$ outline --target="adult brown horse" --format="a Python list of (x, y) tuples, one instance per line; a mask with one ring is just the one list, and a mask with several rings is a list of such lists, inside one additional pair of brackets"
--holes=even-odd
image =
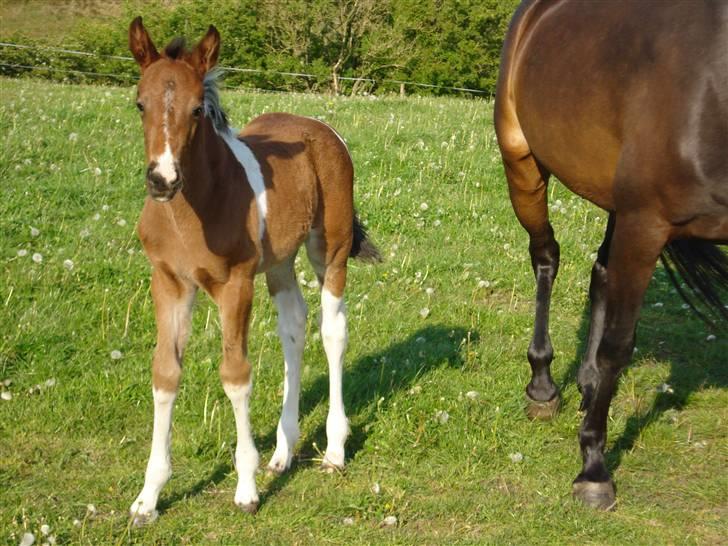
[(130, 509), (137, 524), (155, 519), (158, 494), (171, 475), (170, 444), (172, 410), (179, 383), (192, 306), (198, 287), (206, 291), (220, 308), (224, 356), (219, 369), (224, 389), (233, 406), (237, 431), (235, 464), (239, 477), (234, 500), (244, 510), (253, 512), (259, 503), (255, 479), (258, 461), (249, 421), (249, 399), (252, 385), (251, 366), (247, 357), (247, 338), (255, 274), (265, 272), (268, 289), (278, 309), (278, 331), (283, 348), (285, 367), (282, 414), (277, 429), (277, 446), (268, 466), (273, 472), (283, 472), (290, 466), (299, 432), (298, 415), (301, 358), (303, 353), (307, 310), (294, 273), (294, 258), (303, 243), (321, 286), (321, 334), (329, 366), (330, 406), (326, 423), (327, 445), (322, 464), (327, 467), (343, 467), (345, 460), (344, 442), (349, 431), (342, 398), (342, 366), (347, 337), (343, 294), (349, 256), (377, 260), (378, 254), (355, 215), (353, 205), (353, 164), (345, 143), (333, 129), (317, 120), (286, 114), (266, 114), (251, 121), (240, 134), (229, 127), (220, 105), (214, 70), (221, 38), (213, 26), (195, 48), (188, 51), (181, 40), (174, 40), (160, 55), (143, 25), (138, 17), (129, 28), (129, 47), (141, 70), (136, 104), (141, 113), (147, 162), (146, 182), (148, 194), (137, 230), (153, 268), (151, 287), (157, 322), (157, 344), (153, 360), (154, 423), (152, 445), (143, 488)]
[(537, 283), (534, 334), (528, 353), (533, 375), (527, 387), (531, 417), (549, 417), (560, 403), (549, 369), (553, 354), (548, 329), (550, 294), (559, 266), (559, 247), (548, 219), (547, 184), (551, 173), (573, 191), (609, 212), (609, 222), (590, 277), (591, 322), (587, 348), (578, 376), (585, 416), (579, 435), (584, 465), (573, 486), (574, 495), (589, 505), (607, 509), (615, 504), (615, 490), (604, 460), (608, 409), (621, 371), (628, 363), (635, 344), (635, 329), (644, 293), (663, 249), (690, 287), (722, 318), (727, 316), (719, 296), (728, 285), (728, 260), (716, 245), (728, 242), (728, 12), (726, 2), (657, 2), (625, 0), (602, 2), (524, 0), (514, 16), (504, 44), (495, 105), (495, 124), (514, 211), (530, 237), (530, 256)]

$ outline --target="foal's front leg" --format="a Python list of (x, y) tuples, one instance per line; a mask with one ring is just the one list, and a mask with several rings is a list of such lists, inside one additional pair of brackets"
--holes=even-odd
[(255, 479), (259, 458), (252, 435), (249, 416), (249, 400), (252, 387), (252, 369), (247, 357), (247, 340), (249, 320), (253, 294), (253, 280), (254, 272), (234, 274), (216, 299), (220, 310), (223, 338), (223, 359), (220, 368), (220, 375), (224, 390), (232, 404), (236, 423), (237, 441), (235, 456), (235, 463), (238, 474), (238, 482), (234, 499), (236, 504), (244, 511), (252, 513), (256, 511), (259, 503)]
[(153, 270), (151, 287), (155, 308), (157, 327), (157, 345), (154, 353), (152, 370), (153, 376), (154, 419), (151, 451), (146, 471), (143, 489), (131, 506), (130, 511), (136, 525), (153, 521), (157, 516), (156, 506), (160, 491), (171, 475), (171, 465), (170, 450), (172, 414), (180, 377), (183, 352), (189, 333), (189, 320), (196, 290), (193, 285), (182, 280), (158, 266)]

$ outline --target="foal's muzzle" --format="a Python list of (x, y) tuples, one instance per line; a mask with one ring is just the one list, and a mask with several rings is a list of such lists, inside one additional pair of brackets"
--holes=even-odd
[(146, 182), (148, 194), (155, 200), (161, 202), (165, 202), (172, 199), (182, 186), (182, 180), (179, 174), (179, 170), (175, 164), (174, 173), (171, 181), (161, 173), (159, 172), (157, 162), (153, 161), (148, 167), (147, 171)]

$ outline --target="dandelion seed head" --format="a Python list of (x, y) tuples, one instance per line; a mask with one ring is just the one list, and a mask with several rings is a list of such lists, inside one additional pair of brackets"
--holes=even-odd
[(35, 542), (35, 536), (33, 533), (27, 532), (25, 533), (24, 533), (21, 540), (19, 544), (19, 546), (32, 546)]
[(430, 309), (426, 307), (423, 307), (419, 312), (419, 314), (423, 319), (428, 317), (430, 313)]
[(428, 296), (432, 296), (434, 293), (434, 289), (430, 287), (427, 287), (425, 291)]
[(71, 132), (68, 137), (69, 141), (73, 142), (77, 141), (78, 137), (78, 134), (74, 132)]
[(112, 350), (110, 354), (111, 359), (113, 360), (117, 360), (121, 359), (123, 355), (122, 355), (121, 351), (117, 350)]
[(38, 253), (34, 253), (32, 256), (32, 260), (36, 263), (40, 264), (43, 260), (43, 258), (42, 254)]
[(126, 220), (122, 218), (117, 221), (117, 225), (122, 227), (126, 225)]
[(2, 398), (2, 400), (8, 401), (12, 400), (12, 393), (9, 391), (4, 391), (0, 394), (0, 398)]
[(351, 517), (344, 517), (342, 521), (343, 525), (350, 526), (354, 525), (354, 519)]
[(446, 424), (449, 420), (449, 416), (450, 417), (448, 412), (444, 410), (439, 410), (435, 413), (435, 417), (438, 422), (442, 425)]
[(420, 209), (423, 211), (424, 211), (428, 210), (429, 206), (426, 202), (422, 202), (420, 205)]
[(40, 235), (40, 231), (38, 228), (30, 226), (30, 233), (32, 237), (36, 237)]
[(74, 267), (74, 263), (72, 260), (68, 259), (66, 259), (65, 261), (64, 259), (63, 266), (64, 268), (69, 271), (72, 271)]
[(21, 249), (17, 251), (17, 255), (20, 257), (23, 257), (27, 255), (28, 253), (29, 252), (25, 249)]
[(42, 524), (40, 528), (40, 532), (45, 536), (49, 534), (50, 530), (50, 528), (48, 524)]
[(523, 457), (522, 453), (518, 452), (513, 453), (509, 454), (509, 459), (514, 463), (519, 463), (523, 461)]
[(100, 176), (102, 174), (102, 170), (98, 167), (97, 166), (94, 170), (94, 174), (97, 176)]
[(478, 399), (479, 394), (477, 391), (468, 391), (465, 395), (468, 399), (473, 400), (475, 400), (477, 397)]
[(398, 522), (397, 517), (392, 515), (386, 517), (383, 521), (383, 525), (389, 527), (396, 526)]

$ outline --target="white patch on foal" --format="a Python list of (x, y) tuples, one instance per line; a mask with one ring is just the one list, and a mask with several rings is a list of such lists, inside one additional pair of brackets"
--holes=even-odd
[(163, 177), (168, 185), (175, 181), (177, 177), (177, 171), (175, 165), (175, 158), (172, 153), (169, 141), (169, 113), (171, 109), (174, 95), (174, 86), (168, 86), (165, 91), (164, 100), (164, 109), (162, 126), (165, 139), (165, 147), (163, 153), (154, 160), (157, 164), (155, 168), (156, 173)]
[(259, 239), (262, 243), (265, 231), (265, 221), (267, 214), (267, 203), (266, 190), (263, 177), (259, 163), (250, 149), (245, 143), (238, 139), (236, 135), (240, 131), (230, 128), (226, 131), (219, 133), (231, 151), (244, 170), (249, 183), (255, 195), (255, 199), (258, 212), (258, 217)]
[(323, 343), (329, 366), (330, 397), (330, 405), (326, 423), (327, 447), (323, 462), (323, 466), (343, 468), (345, 460), (345, 451), (344, 444), (349, 432), (348, 421), (345, 414), (342, 390), (343, 358), (347, 342), (347, 331), (345, 306), (343, 298), (336, 297), (325, 286), (321, 292), (322, 319), (321, 332)]
[(279, 474), (290, 467), (293, 455), (293, 450), (300, 434), (298, 419), (299, 415), (299, 406), (301, 363), (304, 350), (307, 308), (298, 286), (294, 285), (291, 289), (280, 291), (274, 297), (278, 313), (278, 333), (283, 348), (285, 368), (282, 412), (277, 428), (277, 441), (275, 451), (268, 465), (269, 470)]
[(252, 388), (252, 379), (247, 385), (238, 385), (224, 384), (223, 389), (230, 400), (233, 408), (236, 423), (237, 435), (237, 442), (235, 454), (235, 464), (238, 474), (238, 482), (234, 499), (236, 505), (247, 511), (254, 511), (257, 507), (259, 500), (256, 485), (255, 476), (259, 460), (258, 452), (255, 447), (250, 425), (249, 412), (249, 400)]
[(156, 508), (159, 494), (162, 488), (169, 479), (172, 473), (170, 451), (172, 414), (176, 393), (161, 390), (153, 389), (154, 407), (154, 419), (151, 452), (146, 471), (143, 489), (137, 498), (131, 506), (130, 511), (136, 524), (154, 521), (158, 514)]

